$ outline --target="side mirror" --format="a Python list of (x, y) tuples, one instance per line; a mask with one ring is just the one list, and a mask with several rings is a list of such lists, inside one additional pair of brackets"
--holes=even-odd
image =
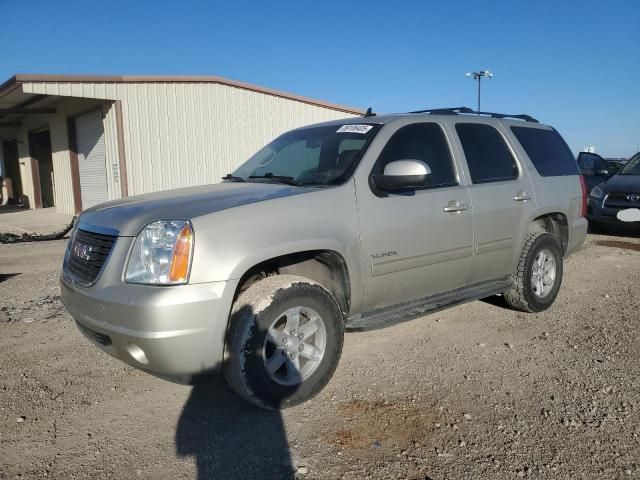
[(373, 175), (372, 179), (376, 187), (384, 191), (391, 191), (424, 187), (430, 184), (431, 169), (426, 163), (418, 160), (407, 159), (394, 161), (386, 165), (383, 175)]
[(605, 176), (609, 175), (609, 171), (605, 169), (600, 169), (596, 171), (597, 176), (598, 175), (602, 175)]

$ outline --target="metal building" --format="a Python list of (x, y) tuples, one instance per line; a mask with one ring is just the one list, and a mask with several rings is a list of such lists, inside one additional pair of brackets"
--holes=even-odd
[(0, 85), (0, 175), (12, 178), (15, 198), (21, 198), (30, 208), (53, 207), (59, 212), (73, 214), (105, 201), (154, 191), (217, 182), (269, 141), (289, 129), (316, 122), (362, 115), (362, 111), (218, 77), (143, 77), (44, 75), (16, 75)]

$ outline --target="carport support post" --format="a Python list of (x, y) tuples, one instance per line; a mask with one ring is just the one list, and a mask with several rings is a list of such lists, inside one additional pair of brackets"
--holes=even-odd
[(122, 102), (118, 99), (115, 103), (116, 123), (119, 170), (121, 193), (121, 197), (128, 197), (128, 179), (126, 165), (124, 138), (123, 113), (122, 108)]

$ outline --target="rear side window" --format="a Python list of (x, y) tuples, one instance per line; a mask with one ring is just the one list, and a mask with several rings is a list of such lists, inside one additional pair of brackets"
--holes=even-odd
[(518, 177), (518, 168), (514, 158), (500, 133), (494, 128), (488, 125), (472, 123), (457, 123), (456, 129), (462, 145), (473, 183), (485, 183), (512, 180)]
[(403, 127), (395, 132), (384, 148), (374, 168), (373, 174), (382, 174), (386, 165), (393, 161), (410, 159), (424, 161), (431, 168), (431, 188), (458, 185), (450, 151), (444, 132), (437, 123), (415, 123)]
[(547, 130), (535, 128), (523, 127), (511, 127), (512, 131), (524, 149), (534, 165), (539, 174), (544, 177), (555, 176), (577, 175), (579, 173), (576, 161), (570, 149), (560, 135), (554, 130)]

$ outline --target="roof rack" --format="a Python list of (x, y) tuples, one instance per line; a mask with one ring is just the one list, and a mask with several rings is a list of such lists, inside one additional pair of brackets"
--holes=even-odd
[(408, 113), (424, 113), (444, 115), (473, 114), (481, 115), (499, 119), (510, 118), (518, 119), (530, 122), (539, 123), (538, 120), (527, 114), (507, 114), (491, 112), (479, 112), (467, 107), (456, 107), (452, 108), (441, 108), (421, 110), (413, 111)]

